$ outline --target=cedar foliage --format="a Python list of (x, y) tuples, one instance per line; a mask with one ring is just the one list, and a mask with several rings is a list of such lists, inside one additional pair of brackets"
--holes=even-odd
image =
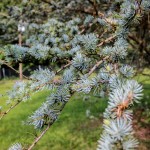
[[(41, 133), (30, 146), (26, 147), (20, 143), (14, 143), (8, 150), (21, 150), (26, 149), (31, 150), (47, 131), (51, 126), (59, 117), (59, 115), (71, 97), (76, 92), (82, 92), (87, 94), (92, 93), (100, 97), (104, 96), (108, 96), (108, 106), (104, 113), (104, 130), (98, 142), (98, 146), (97, 150), (108, 150), (121, 149), (128, 150), (138, 148), (138, 142), (134, 137), (132, 126), (132, 107), (134, 103), (139, 103), (142, 96), (142, 86), (132, 79), (135, 73), (135, 69), (126, 60), (128, 52), (132, 53), (132, 46), (139, 46), (136, 37), (132, 35), (140, 33), (135, 31), (142, 22), (142, 18), (146, 18), (149, 12), (150, 4), (149, 0), (111, 0), (92, 0), (82, 1), (59, 0), (55, 1), (43, 0), (40, 4), (36, 1), (23, 1), (23, 3), (9, 9), (10, 15), (9, 12), (2, 20), (1, 30), (3, 30), (2, 41), (7, 44), (1, 44), (2, 49), (1, 52), (2, 58), (0, 62), (12, 68), (11, 63), (27, 62), (33, 60), (44, 61), (48, 61), (49, 67), (44, 69), (40, 68), (34, 71), (30, 77), (23, 76), (28, 81), (18, 81), (8, 95), (10, 99), (6, 102), (11, 106), (9, 110), (5, 112), (2, 111), (1, 119), (7, 115), (11, 109), (15, 109), (20, 103), (29, 99), (32, 93), (47, 89), (51, 90), (51, 94), (47, 98), (43, 104), (27, 119), (26, 124), (33, 125), (36, 129), (40, 129)], [(14, 35), (7, 39), (9, 33), (7, 31), (9, 25), (4, 23), (10, 18), (14, 21), (9, 24), (16, 28), (20, 22), (25, 24), (26, 30), (24, 34), (25, 38), (25, 43), (21, 46), (15, 43)], [(149, 45), (144, 44), (141, 49), (144, 58), (145, 51)], [(39, 12), (35, 9), (39, 8), (46, 11)], [(17, 32), (11, 31), (13, 35)], [(146, 43), (146, 37), (143, 42)], [(32, 16), (37, 15), (37, 18)]]

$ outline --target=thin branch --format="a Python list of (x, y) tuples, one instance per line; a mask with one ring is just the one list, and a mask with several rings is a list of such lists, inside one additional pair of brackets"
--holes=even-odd
[(37, 143), (44, 135), (48, 130), (50, 127), (50, 125), (48, 125), (46, 129), (45, 127), (45, 131), (44, 129), (43, 132), (36, 138), (32, 144), (27, 150), (32, 150), (32, 149)]
[[(0, 62), (10, 68), (14, 71), (19, 74), (19, 71), (14, 68), (7, 63), (3, 61), (0, 60)], [(30, 78), (24, 75), (23, 76), (24, 78), (29, 80)]]
[(112, 40), (117, 36), (115, 35), (112, 36), (106, 39), (97, 45), (99, 47), (106, 43), (111, 41)]
[[(18, 101), (17, 103), (13, 105), (5, 112), (3, 112), (2, 117), (1, 115), (0, 120), (2, 120), (2, 118), (6, 115), (14, 108), (21, 102), (23, 101)], [(58, 70), (56, 71), (56, 75), (57, 74), (63, 70), (64, 69), (71, 65), (72, 62), (70, 60), (69, 63), (63, 66)], [(37, 88), (36, 86), (36, 90), (38, 90), (43, 87), (47, 84), (52, 83), (50, 82), (46, 82), (48, 83), (43, 83), (45, 84), (39, 85)], [(10, 69), (12, 69), (17, 72), (19, 72), (13, 68), (14, 67), (8, 66), (12, 68)], [(29, 78), (25, 76), (25, 77), (29, 79)], [(3, 62), (3, 64), (4, 64), (4, 63)], [(5, 65), (6, 65), (6, 64), (5, 63)], [(32, 80), (32, 79), (31, 78), (31, 80)]]
[(93, 15), (93, 12), (90, 11), (86, 9), (80, 9), (82, 8), (76, 9), (70, 8), (67, 10), (72, 11), (79, 12), (87, 14)]
[(57, 74), (63, 70), (64, 69), (71, 65), (72, 63), (70, 60), (69, 63), (63, 66), (58, 70), (56, 71), (56, 75)]
[(106, 57), (96, 63), (90, 70), (88, 74), (89, 77), (96, 69), (97, 69), (99, 65), (103, 63), (103, 61), (109, 58), (109, 56), (106, 56)]
[(98, 11), (97, 8), (95, 0), (94, 3), (92, 0), (88, 0), (88, 1), (93, 7), (95, 11), (95, 15), (98, 15)]
[(129, 38), (136, 42), (138, 44), (140, 44), (142, 42), (138, 39), (137, 39), (135, 35), (129, 34), (129, 36), (128, 34)]
[(59, 7), (53, 0), (47, 1), (48, 0), (43, 0), (41, 1), (50, 5), (54, 5), (56, 8), (60, 8)]
[(150, 77), (150, 74), (142, 73), (142, 75)]
[(43, 2), (51, 5), (51, 1), (43, 0), (41, 1)]
[(100, 11), (98, 11), (98, 13), (99, 17), (105, 20), (105, 22), (114, 27), (115, 26), (117, 25), (117, 21), (113, 19), (109, 18), (106, 17), (105, 14)]
[(98, 35), (98, 38), (102, 38), (104, 34), (108, 32), (108, 30), (104, 30), (101, 34), (102, 35)]
[[(28, 150), (32, 150), (32, 149), (37, 143), (44, 135), (48, 130), (50, 127), (50, 125), (48, 125), (46, 129), (45, 127), (45, 130), (36, 138), (32, 144), (28, 149)], [(99, 65), (105, 60), (109, 58), (109, 56), (107, 56), (95, 64), (93, 68), (91, 68), (90, 72), (88, 74), (89, 77)], [(64, 66), (60, 69), (56, 72), (59, 72), (63, 69), (71, 65), (71, 62), (68, 63), (68, 64)], [(62, 111), (66, 103), (65, 103), (61, 109), (60, 111)], [(70, 94), (73, 95), (74, 91), (73, 93)], [(51, 126), (53, 123), (52, 121)]]
[(96, 22), (92, 22), (94, 23), (90, 23), (87, 27), (83, 27), (83, 29), (78, 33), (81, 34), (82, 34)]
[[(37, 143), (44, 135), (55, 121), (54, 119), (53, 123), (52, 121), (50, 125), (49, 123), (46, 129), (45, 127), (45, 131), (44, 129), (43, 131), (34, 141), (27, 150), (32, 150), (32, 149)], [(65, 102), (61, 107), (59, 111), (61, 112), (65, 106), (67, 102)], [(75, 93), (70, 89), (70, 95), (71, 93), (70, 97), (71, 96)]]
[(13, 105), (5, 112), (3, 112), (1, 117), (0, 118), (1, 121), (2, 119), (3, 118), (14, 108), (22, 101), (18, 101), (15, 105)]
[(136, 50), (137, 48), (135, 44), (133, 44), (131, 40), (127, 39), (128, 42), (133, 48), (134, 49)]
[[(32, 150), (32, 149), (37, 143), (44, 135), (48, 130), (50, 127), (50, 125), (48, 125), (46, 129), (45, 127), (45, 129), (34, 141), (28, 149), (28, 150)], [(109, 58), (109, 56), (105, 56), (107, 57), (103, 58), (103, 60), (101, 60), (95, 64), (93, 68), (91, 68), (90, 73), (89, 71), (88, 76), (93, 73), (96, 68), (105, 60)], [(55, 73), (58, 73), (65, 68), (71, 65), (71, 61), (69, 61), (69, 63), (64, 66), (60, 67), (62, 68), (60, 69)], [(65, 103), (61, 109), (60, 111), (62, 111), (66, 103)], [(73, 95), (74, 91), (73, 93), (70, 94)], [(52, 121), (51, 126), (53, 123)]]

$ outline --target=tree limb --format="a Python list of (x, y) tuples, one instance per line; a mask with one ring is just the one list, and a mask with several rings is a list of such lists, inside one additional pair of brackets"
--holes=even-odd
[(89, 77), (95, 70), (95, 68), (96, 70), (98, 66), (103, 63), (103, 61), (109, 58), (109, 56), (106, 56), (106, 57), (96, 63), (90, 70), (88, 74)]
[[(7, 63), (3, 61), (0, 60), (0, 64), (1, 63), (12, 69), (14, 71), (19, 74), (19, 71), (14, 68)], [(23, 77), (29, 80), (29, 77), (28, 77), (24, 75), (23, 76)]]
[(21, 102), (19, 101), (14, 105), (13, 105), (5, 112), (3, 112), (1, 118), (0, 116), (0, 120), (2, 120), (2, 118), (6, 115), (14, 108)]
[(45, 127), (45, 131), (44, 129), (43, 132), (38, 136), (27, 150), (32, 150), (32, 149), (42, 137), (43, 137), (50, 127), (50, 125), (48, 125), (46, 129)]
[(97, 45), (99, 47), (108, 42), (112, 40), (117, 36), (115, 35), (112, 36), (106, 39)]
[(88, 1), (93, 7), (95, 11), (95, 14), (97, 17), (98, 13), (97, 6), (96, 5), (96, 1), (94, 0), (94, 3), (92, 0), (88, 0)]

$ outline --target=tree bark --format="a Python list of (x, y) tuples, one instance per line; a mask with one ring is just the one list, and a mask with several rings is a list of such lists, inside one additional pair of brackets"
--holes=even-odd
[[(19, 74), (20, 80), (23, 80), (23, 72), (22, 69), (23, 71), (22, 66), (22, 62), (20, 62), (19, 65)], [(19, 35), (19, 46), (22, 46), (22, 36), (20, 32)]]

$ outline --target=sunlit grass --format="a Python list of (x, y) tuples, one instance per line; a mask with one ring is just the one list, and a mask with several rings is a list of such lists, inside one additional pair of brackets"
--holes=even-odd
[[(57, 121), (49, 130), (39, 143), (36, 145), (35, 150), (69, 150), (74, 149), (78, 150), (83, 149), (89, 150), (92, 149), (96, 149), (97, 141), (102, 130), (101, 124), (102, 120), (99, 116), (100, 112), (103, 112), (106, 105), (106, 100), (100, 99), (90, 96), (89, 100), (83, 101), (84, 95), (80, 96), (78, 95), (74, 95), (67, 104), (62, 113)], [(30, 145), (38, 132), (34, 130), (32, 126), (27, 126), (22, 123), (24, 121), (36, 110), (50, 93), (49, 91), (43, 91), (32, 96), (32, 100), (26, 102), (22, 102), (13, 110), (6, 116), (3, 119), (0, 123), (0, 134), (1, 132), (0, 141), (0, 150), (6, 150), (12, 144), (16, 142), (21, 142), (24, 146)], [(2, 80), (0, 83), (0, 93), (4, 95), (6, 91), (10, 89), (16, 80)], [(4, 110), (7, 107), (5, 103), (8, 97), (6, 96), (0, 98), (0, 105), (5, 105)], [(90, 119), (86, 116), (86, 112), (87, 108), (91, 110), (91, 116), (95, 116)]]
[[(102, 113), (107, 105), (107, 101), (103, 99), (96, 98), (90, 95), (87, 100), (82, 100), (85, 95), (81, 94), (73, 96), (67, 104), (59, 118), (35, 147), (34, 150), (87, 150), (96, 149), (98, 139), (102, 131)], [(34, 130), (32, 126), (23, 125), (23, 121), (27, 120), (28, 116), (29, 116), (44, 102), (46, 98), (50, 93), (49, 91), (43, 91), (33, 95), (31, 100), (29, 100), (26, 102), (22, 102), (4, 118), (0, 123), (0, 150), (6, 150), (12, 143), (20, 142), (26, 147), (31, 144), (33, 140), (39, 132), (39, 131)], [(12, 88), (13, 84), (18, 80), (14, 79), (12, 80), (9, 79), (5, 80), (0, 80), (0, 94), (3, 94), (4, 96), (0, 98), (0, 106), (3, 106), (4, 111), (9, 107), (6, 105), (7, 95), (6, 91)], [(142, 103), (146, 102), (150, 104), (149, 98), (150, 94), (150, 81), (148, 76), (146, 77), (141, 75), (136, 77), (137, 81), (144, 83), (144, 97), (143, 95)], [(92, 113), (89, 119), (86, 115), (86, 111), (88, 108)], [(149, 73), (149, 70), (146, 70), (146, 73)]]

